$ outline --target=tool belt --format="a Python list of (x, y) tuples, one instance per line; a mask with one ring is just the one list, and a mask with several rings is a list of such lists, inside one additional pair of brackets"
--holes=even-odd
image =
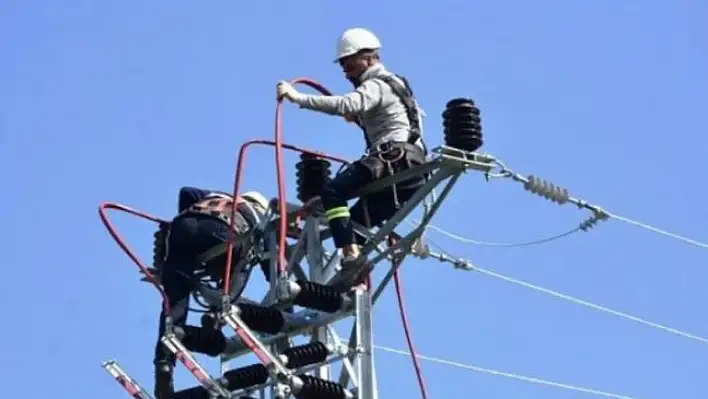
[[(406, 142), (386, 142), (376, 146), (358, 161), (371, 172), (374, 181), (388, 176), (426, 163), (426, 156), (424, 150), (417, 145)], [(417, 177), (401, 182), (397, 184), (405, 183), (416, 184), (426, 179), (423, 175), (419, 178)]]

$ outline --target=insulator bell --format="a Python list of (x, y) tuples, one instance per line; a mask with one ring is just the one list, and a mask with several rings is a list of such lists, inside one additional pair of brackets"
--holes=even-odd
[(447, 102), (445, 111), (442, 113), (444, 132), (444, 141), (447, 146), (470, 152), (477, 151), (483, 144), (480, 110), (477, 107), (472, 99), (462, 98), (457, 98)]
[(296, 164), (297, 172), (297, 199), (304, 203), (308, 201), (314, 197), (319, 195), (324, 187), (331, 179), (331, 164), (329, 161), (311, 153), (302, 153), (300, 156), (301, 161)]

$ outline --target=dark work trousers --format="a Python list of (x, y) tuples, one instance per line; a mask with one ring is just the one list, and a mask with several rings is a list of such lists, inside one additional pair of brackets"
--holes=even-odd
[[(203, 215), (184, 215), (173, 220), (167, 243), (167, 255), (161, 273), (161, 281), (168, 300), (173, 325), (182, 327), (186, 325), (190, 296), (196, 282), (194, 276), (195, 272), (200, 270), (201, 266), (196, 257), (213, 247), (227, 241), (229, 225), (222, 221)], [(164, 311), (160, 313), (158, 340), (155, 350), (155, 363), (157, 364), (165, 361), (174, 362), (174, 357), (159, 341), (165, 331), (165, 316)], [(239, 252), (237, 247), (233, 259), (239, 260)], [(222, 256), (214, 260), (224, 263), (226, 257)]]
[[(389, 175), (388, 166), (375, 155), (355, 162), (349, 165), (324, 187), (321, 197), (335, 246), (339, 248), (356, 243), (362, 245), (366, 239), (354, 233), (352, 221), (366, 227), (378, 227), (397, 212), (396, 200), (400, 206), (412, 196), (426, 181), (423, 177), (396, 184), (394, 193), (394, 187), (389, 187), (362, 198), (349, 210), (347, 201), (355, 197), (356, 192), (374, 181)], [(418, 162), (413, 162), (407, 157), (392, 163), (393, 172), (397, 173), (425, 162), (423, 154)], [(365, 210), (368, 210), (368, 226)]]

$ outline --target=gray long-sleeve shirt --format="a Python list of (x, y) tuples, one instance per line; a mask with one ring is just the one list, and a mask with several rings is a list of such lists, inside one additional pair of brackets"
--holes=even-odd
[[(301, 107), (333, 115), (356, 117), (364, 128), (368, 139), (373, 147), (384, 142), (393, 141), (405, 142), (408, 138), (410, 126), (405, 106), (388, 84), (377, 78), (378, 76), (391, 75), (382, 64), (378, 63), (363, 73), (361, 77), (362, 84), (354, 91), (344, 95), (330, 96), (301, 94), (293, 101)], [(417, 144), (421, 146), (420, 139)]]

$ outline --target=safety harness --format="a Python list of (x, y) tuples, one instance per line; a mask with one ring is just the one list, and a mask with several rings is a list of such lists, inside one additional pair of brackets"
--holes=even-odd
[[(358, 123), (363, 132), (364, 138), (366, 143), (368, 156), (376, 156), (385, 166), (389, 175), (395, 175), (394, 164), (406, 156), (406, 152), (409, 151), (420, 156), (424, 162), (428, 152), (423, 140), (418, 109), (416, 105), (414, 94), (412, 89), (406, 78), (397, 74), (386, 74), (374, 78), (382, 81), (389, 86), (405, 107), (410, 126), (408, 138), (405, 142), (389, 142), (380, 144), (377, 148), (373, 148), (363, 123)], [(397, 187), (398, 183), (403, 183), (394, 181), (391, 186), (393, 193), (393, 199), (397, 208), (400, 206)], [(401, 149), (400, 153), (394, 159), (385, 157), (388, 153), (397, 148)], [(416, 145), (417, 140), (421, 140), (422, 149)], [(427, 174), (423, 177), (426, 182), (429, 177)]]
[[(231, 225), (231, 211), (233, 203), (232, 197), (227, 195), (212, 193), (204, 199), (195, 203), (182, 212), (181, 215), (186, 214), (203, 214), (217, 219)], [(246, 199), (240, 198), (237, 201), (237, 211), (243, 216), (247, 223), (242, 223), (237, 219), (234, 224), (234, 228), (237, 234), (242, 234), (246, 233), (250, 230), (250, 226), (257, 226), (260, 222), (260, 214), (250, 202)]]
[[(244, 284), (250, 274), (251, 268), (260, 261), (259, 254), (264, 251), (256, 247), (257, 243), (262, 242), (260, 233), (257, 228), (262, 220), (264, 213), (259, 212), (260, 206), (246, 198), (237, 198), (236, 210), (243, 218), (236, 218), (234, 225), (234, 230), (239, 239), (239, 244), (241, 255), (237, 258), (232, 259), (232, 269), (234, 273), (246, 275), (243, 279), (236, 280)], [(231, 224), (231, 214), (233, 198), (225, 193), (211, 193), (204, 199), (192, 205), (180, 214), (202, 214), (218, 219), (229, 225)], [(198, 262), (204, 265), (210, 264), (211, 260), (226, 252), (226, 243), (211, 248), (197, 256)], [(245, 286), (235, 287), (239, 297)]]
[[(422, 140), (422, 136), (418, 109), (415, 102), (414, 94), (410, 85), (405, 77), (396, 74), (392, 75), (387, 74), (382, 76), (378, 76), (374, 78), (382, 81), (390, 86), (393, 92), (401, 101), (406, 109), (410, 127), (408, 139), (406, 143), (412, 146), (420, 139), (423, 147), (424, 155), (427, 155), (427, 148)], [(371, 150), (372, 144), (363, 125), (364, 124), (360, 124), (364, 134), (364, 138), (366, 142), (367, 149)], [(399, 82), (395, 77), (398, 77), (403, 83)]]

